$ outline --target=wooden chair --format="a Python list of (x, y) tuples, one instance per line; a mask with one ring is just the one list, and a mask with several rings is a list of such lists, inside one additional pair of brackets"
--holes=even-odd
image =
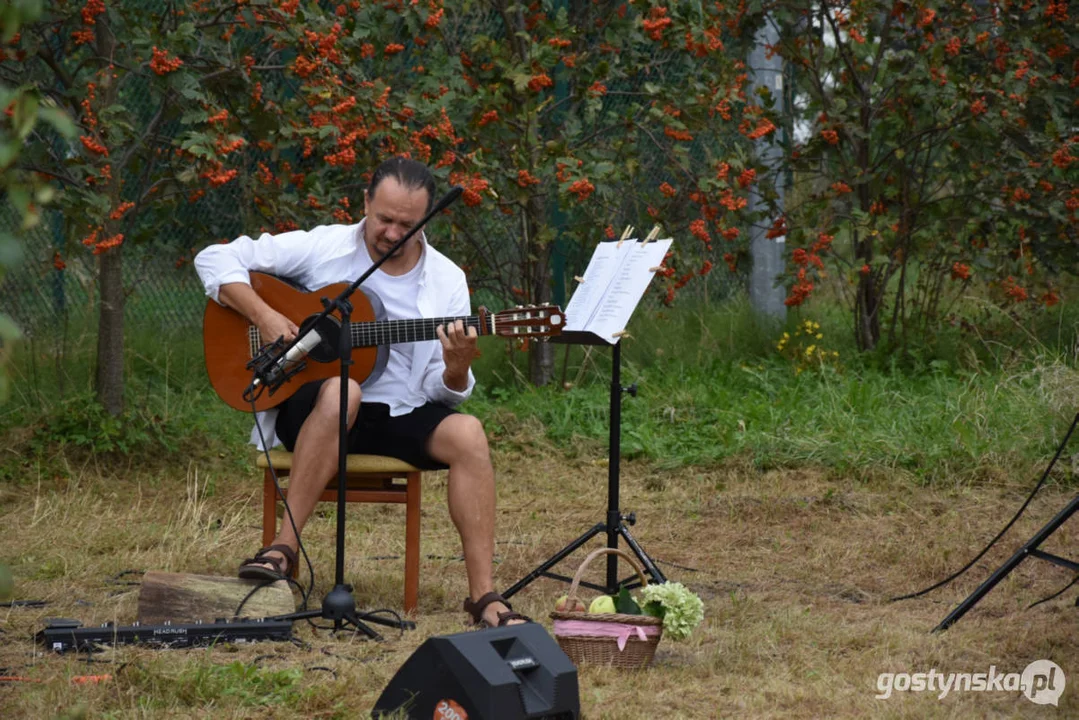
[[(414, 612), (417, 606), (420, 550), (420, 536), (421, 470), (401, 460), (384, 456), (351, 454), (347, 456), (346, 502), (401, 503), (406, 504), (404, 607), (405, 612)], [(276, 510), (278, 499), (273, 479), (265, 454), (260, 453), (255, 464), (264, 471), (263, 514), (263, 546), (270, 545), (277, 532), (277, 517)], [(292, 453), (275, 449), (268, 454), (279, 480), (286, 478), (291, 471)], [(337, 478), (336, 473), (320, 497), (320, 501), (337, 502)], [(281, 487), (287, 499), (287, 487)]]

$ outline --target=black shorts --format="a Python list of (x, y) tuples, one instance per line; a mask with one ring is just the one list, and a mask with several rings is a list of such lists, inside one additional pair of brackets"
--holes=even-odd
[[(384, 455), (400, 459), (422, 469), (443, 469), (447, 466), (430, 457), (427, 451), (427, 441), (440, 422), (459, 411), (442, 404), (428, 403), (401, 416), (391, 417), (387, 404), (361, 402), (360, 413), (349, 434), (348, 453)], [(290, 452), (294, 449), (301, 427), (312, 410), (324, 379), (304, 385), (280, 405), (276, 426), (276, 434)]]

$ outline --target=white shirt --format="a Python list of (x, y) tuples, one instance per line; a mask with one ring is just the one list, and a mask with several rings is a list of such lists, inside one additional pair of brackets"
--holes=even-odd
[[(227, 244), (210, 245), (197, 255), (194, 264), (208, 296), (218, 302), (220, 286), (236, 282), (250, 284), (249, 270), (282, 276), (312, 291), (336, 282), (351, 282), (373, 264), (362, 236), (365, 220), (355, 225), (320, 226), (308, 231), (296, 231), (275, 235), (265, 233), (256, 240), (243, 236)], [(446, 387), (443, 377), (445, 368), (440, 341), (434, 340), (411, 344), (410, 366), (390, 376), (384, 385), (382, 376), (373, 385), (373, 390), (389, 404), (391, 417), (402, 415), (428, 402), (438, 402), (453, 406), (468, 398), (476, 381), (470, 369), (465, 390), (456, 391)], [(471, 315), (470, 297), (464, 272), (427, 242), (425, 235), (420, 234), (423, 251), (417, 268), (404, 276), (409, 279), (419, 318)], [(272, 446), (280, 443), (274, 432), (277, 414), (275, 409), (257, 414), (258, 426), (252, 432), (252, 442), (262, 448), (259, 438), (259, 427)], [(394, 278), (376, 270), (361, 288), (373, 280), (379, 285), (384, 278)], [(400, 287), (396, 297), (408, 294)], [(397, 360), (402, 362), (404, 354), (398, 353)], [(365, 401), (370, 399), (365, 388)]]

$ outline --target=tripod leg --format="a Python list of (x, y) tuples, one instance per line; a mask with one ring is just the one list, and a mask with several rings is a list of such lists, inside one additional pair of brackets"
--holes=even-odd
[(632, 536), (628, 528), (621, 522), (618, 527), (618, 533), (625, 539), (627, 543), (641, 562), (645, 569), (656, 583), (661, 584), (667, 582), (666, 578), (656, 566), (647, 554)]
[(1027, 556), (1037, 553), (1037, 548), (1079, 508), (1079, 495), (1071, 502), (1037, 533), (1005, 563), (999, 568), (939, 624), (932, 632), (938, 632), (946, 629), (957, 621), (997, 584), (1022, 562)]
[(383, 637), (361, 620), (357, 614), (350, 613), (339, 622), (335, 620), (335, 629), (342, 629), (349, 625), (354, 627), (369, 638), (378, 641), (382, 641)]
[(607, 527), (605, 523), (598, 523), (532, 571), (527, 575), (502, 593), (504, 598), (508, 598), (515, 594), (536, 579), (544, 575), (555, 565), (596, 535), (606, 531)]

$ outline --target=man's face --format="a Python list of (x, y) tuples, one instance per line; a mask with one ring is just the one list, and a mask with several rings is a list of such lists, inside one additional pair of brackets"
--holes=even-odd
[[(388, 177), (379, 182), (372, 197), (365, 190), (365, 217), (364, 240), (372, 259), (378, 259), (387, 254), (397, 242), (422, 220), (426, 214), (429, 197), (426, 189), (416, 189), (403, 186), (394, 177)], [(420, 245), (421, 233), (417, 232), (391, 259), (406, 258), (418, 260), (421, 250)]]

